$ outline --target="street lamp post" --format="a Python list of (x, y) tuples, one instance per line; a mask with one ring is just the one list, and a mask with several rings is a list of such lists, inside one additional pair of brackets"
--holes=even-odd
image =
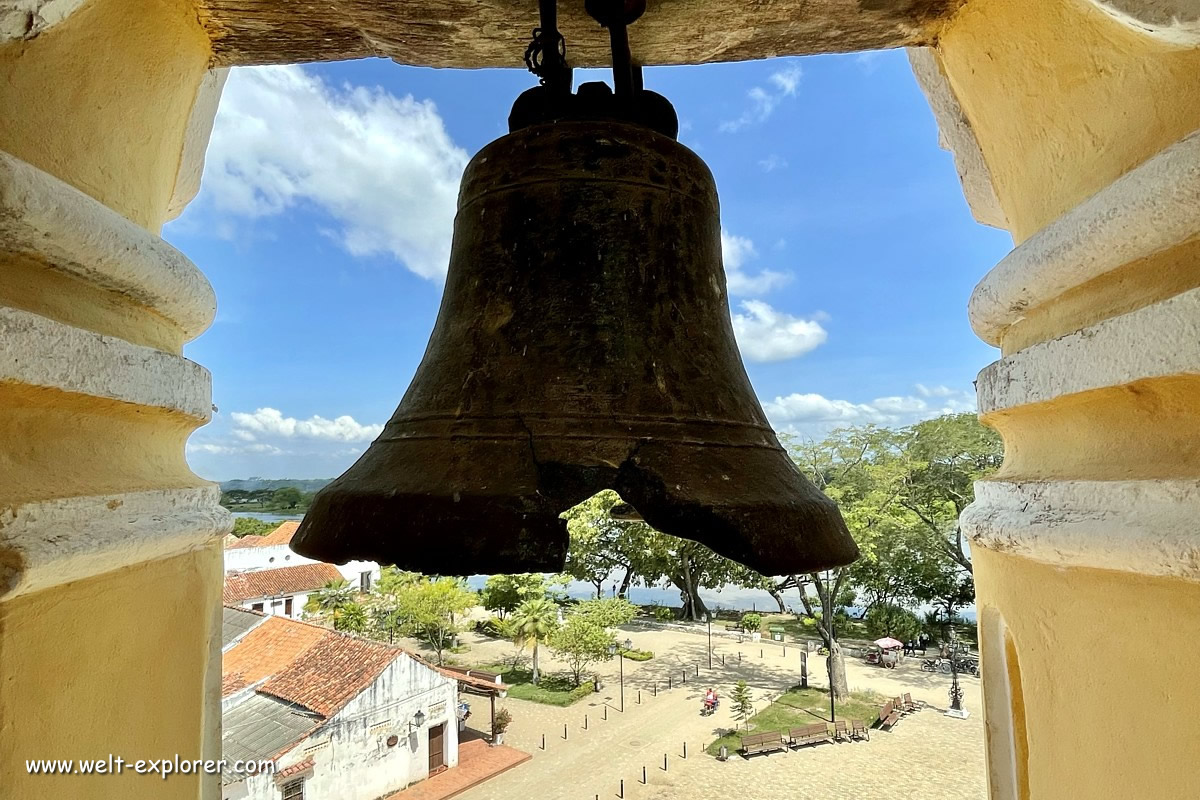
[(957, 660), (959, 645), (952, 637), (949, 651), (952, 679), (952, 683), (949, 691), (949, 695), (951, 712), (958, 716), (963, 715), (962, 703), (962, 699), (964, 692), (958, 681), (958, 675)]
[(712, 613), (710, 610), (707, 615), (707, 626), (708, 648), (708, 666), (711, 671), (712, 668), (712, 658), (713, 654), (712, 641)]
[[(618, 644), (614, 643), (609, 645), (609, 651), (610, 655), (617, 655), (619, 662), (620, 705), (619, 711), (624, 713), (624, 693), (623, 670), (624, 655), (619, 651)], [(633, 646), (632, 640), (627, 638), (623, 644), (625, 651), (631, 650)]]

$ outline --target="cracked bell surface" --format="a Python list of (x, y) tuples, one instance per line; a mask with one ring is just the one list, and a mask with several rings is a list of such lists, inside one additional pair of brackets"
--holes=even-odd
[(769, 575), (814, 571), (848, 563), (858, 555), (835, 504), (804, 479), (780, 445), (752, 391), (734, 339), (722, 266), (718, 201), (712, 175), (700, 158), (669, 136), (619, 121), (560, 121), (528, 126), (488, 144), (468, 165), (462, 182), (447, 281), (436, 325), (414, 380), (381, 435), (346, 473), (320, 492), (291, 544), (298, 553), (324, 561), (372, 560), (430, 574), (459, 575), (562, 570), (569, 540), (562, 512), (604, 488), (615, 489), (653, 528), (703, 543), (719, 553)]

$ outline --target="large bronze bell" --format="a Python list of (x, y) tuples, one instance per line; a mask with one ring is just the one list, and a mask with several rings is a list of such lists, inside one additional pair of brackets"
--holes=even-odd
[(657, 530), (703, 543), (719, 553), (769, 575), (815, 571), (848, 563), (858, 554), (834, 503), (807, 482), (781, 447), (752, 391), (734, 340), (722, 264), (718, 204), (713, 177), (700, 158), (668, 136), (625, 122), (590, 120), (533, 124), (490, 143), (469, 163), (462, 182), (444, 298), (426, 353), (405, 396), (380, 437), (346, 473), (320, 492), (291, 544), (298, 553), (324, 561), (372, 560), (426, 573), (455, 575), (562, 570), (569, 539), (561, 512), (603, 489), (613, 489)]

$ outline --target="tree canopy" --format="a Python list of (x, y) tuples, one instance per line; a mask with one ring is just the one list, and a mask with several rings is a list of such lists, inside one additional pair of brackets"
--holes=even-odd
[(542, 598), (548, 598), (555, 602), (560, 602), (566, 598), (566, 586), (570, 579), (569, 575), (552, 575), (548, 577), (538, 573), (527, 573), (512, 575), (492, 575), (488, 577), (480, 594), (481, 603), (486, 609), (495, 613), (500, 619), (504, 618), (526, 600)]

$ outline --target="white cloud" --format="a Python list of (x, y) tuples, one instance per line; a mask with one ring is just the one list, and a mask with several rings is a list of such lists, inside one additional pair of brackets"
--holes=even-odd
[[(225, 88), (206, 159), (203, 192), (220, 215), (253, 218), (275, 215), (308, 203), (336, 220), (335, 239), (354, 256), (389, 254), (423, 277), (437, 279), (445, 275), (459, 182), (468, 154), (453, 143), (433, 102), (359, 86), (332, 87), (298, 65), (234, 69)], [(228, 225), (227, 219), (214, 223), (213, 227)]]
[(188, 442), (185, 449), (188, 454), (199, 453), (218, 455), (228, 455), (248, 453), (254, 453), (275, 455), (282, 454), (284, 451), (277, 447), (263, 443), (225, 445), (214, 443), (196, 443)]
[(783, 95), (790, 96), (795, 96), (802, 73), (801, 68), (797, 65), (792, 65), (786, 69), (775, 73), (770, 76), (769, 80)]
[(957, 391), (943, 385), (928, 387), (918, 382), (915, 387), (919, 395), (923, 397), (951, 397), (959, 393)]
[(769, 173), (778, 169), (782, 169), (788, 167), (788, 162), (777, 154), (772, 153), (765, 158), (759, 160), (758, 165), (763, 171)]
[(744, 296), (765, 294), (787, 283), (792, 278), (789, 274), (772, 270), (764, 270), (755, 275), (751, 275), (743, 271), (743, 266), (758, 255), (753, 243), (749, 238), (733, 235), (721, 229), (722, 259), (726, 274), (728, 292), (732, 295)]
[(751, 300), (742, 302), (740, 307), (748, 313), (732, 315), (733, 328), (742, 354), (751, 361), (767, 362), (791, 359), (807, 353), (826, 341), (827, 333), (818, 321), (798, 318), (776, 310), (763, 301)]
[(766, 121), (785, 97), (795, 97), (802, 74), (801, 68), (797, 65), (791, 65), (785, 69), (774, 73), (767, 79), (772, 88), (754, 86), (746, 93), (750, 101), (749, 106), (738, 118), (721, 122), (718, 128), (720, 132), (736, 132), (754, 124), (759, 124)]
[[(786, 396), (778, 396), (772, 401), (763, 404), (764, 410), (776, 428), (790, 428), (800, 425), (826, 424), (843, 425), (872, 423), (886, 425), (904, 425), (945, 414), (973, 412), (977, 409), (974, 393), (937, 387), (948, 392), (937, 403), (918, 396), (891, 396), (878, 398), (868, 403), (856, 403), (844, 400), (827, 398), (819, 394), (794, 393)], [(918, 393), (925, 387), (917, 384)]]
[(373, 440), (384, 429), (382, 424), (361, 424), (348, 415), (327, 419), (320, 416), (313, 416), (306, 420), (283, 416), (279, 410), (267, 407), (257, 409), (254, 413), (234, 412), (230, 414), (235, 426), (234, 435), (245, 441), (251, 441), (261, 437), (300, 438), (344, 442), (360, 442)]

